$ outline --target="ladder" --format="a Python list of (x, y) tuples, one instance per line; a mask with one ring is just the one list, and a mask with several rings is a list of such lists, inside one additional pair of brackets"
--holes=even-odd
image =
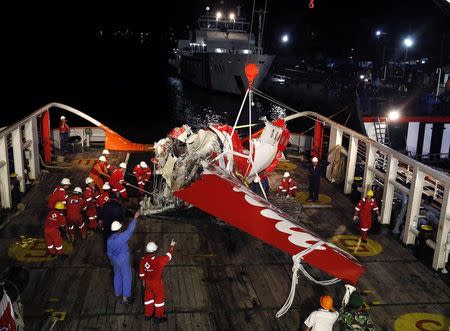
[(377, 121), (374, 122), (375, 133), (377, 142), (378, 142), (385, 145), (390, 146), (390, 141), (389, 136), (388, 125), (385, 118), (383, 118), (377, 117)]

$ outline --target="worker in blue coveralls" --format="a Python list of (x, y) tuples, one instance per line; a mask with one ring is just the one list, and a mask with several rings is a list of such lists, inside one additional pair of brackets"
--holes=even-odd
[(132, 273), (129, 252), (128, 241), (134, 232), (140, 213), (138, 210), (135, 214), (133, 219), (126, 230), (122, 231), (123, 225), (118, 221), (114, 221), (111, 225), (111, 230), (113, 233), (107, 240), (107, 254), (113, 266), (114, 272), (114, 289), (117, 300), (121, 300), (120, 303), (125, 304), (131, 304)]

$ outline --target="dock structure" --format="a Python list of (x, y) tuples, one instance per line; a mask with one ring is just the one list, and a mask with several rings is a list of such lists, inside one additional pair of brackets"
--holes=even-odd
[[(287, 314), (277, 320), (275, 314), (285, 301), (290, 289), (292, 261), (290, 256), (216, 219), (195, 210), (160, 216), (146, 217), (140, 220), (130, 243), (134, 273), (133, 293), (136, 300), (131, 306), (123, 306), (115, 300), (112, 282), (112, 269), (106, 256), (103, 238), (99, 233), (90, 234), (87, 240), (75, 242), (69, 256), (64, 259), (54, 259), (47, 254), (43, 237), (43, 223), (47, 210), (46, 198), (62, 177), (69, 177), (74, 186), (82, 186), (90, 168), (88, 160), (97, 159), (100, 149), (71, 155), (67, 160), (70, 166), (66, 168), (36, 168), (22, 203), (26, 208), (11, 217), (0, 233), (0, 268), (5, 268), (18, 261), (30, 269), (30, 282), (21, 296), (25, 311), (26, 330), (40, 330), (49, 323), (55, 323), (55, 330), (299, 330), (310, 312), (318, 308), (318, 297), (325, 293), (333, 296), (338, 309), (343, 295), (343, 283), (322, 288), (301, 277), (293, 305)], [(293, 216), (323, 239), (331, 241), (354, 254), (367, 270), (356, 286), (364, 295), (366, 307), (379, 330), (409, 330), (401, 327), (430, 320), (448, 327), (448, 312), (450, 308), (450, 290), (447, 279), (415, 257), (406, 245), (414, 242), (416, 221), (423, 194), (432, 194), (441, 207), (441, 214), (432, 267), (439, 271), (445, 264), (446, 236), (450, 222), (449, 181), (447, 176), (337, 125), (328, 126), (330, 131), (328, 149), (341, 145), (347, 150), (346, 170), (343, 190), (330, 182), (332, 173), (328, 170), (321, 183), (321, 194), (326, 198), (325, 209), (309, 204), (299, 208), (300, 201), (268, 195), (273, 204)], [(375, 181), (386, 183), (382, 201), (392, 201), (395, 188), (410, 195), (404, 235), (396, 240), (386, 228), (370, 233), (367, 245), (358, 241), (358, 232), (352, 221), (354, 205), (344, 193), (350, 193), (357, 161), (364, 165), (363, 192)], [(164, 252), (173, 237), (178, 243), (172, 260), (164, 273), (168, 322), (156, 326), (143, 319), (142, 289), (136, 275), (136, 267), (148, 240), (156, 241)], [(35, 143), (33, 136), (43, 144), (42, 136), (29, 131), (24, 142), (21, 134), (34, 126), (23, 120), (18, 126), (0, 130), (0, 155), (12, 155), (18, 159), (14, 171), (20, 175), (21, 149)], [(300, 194), (307, 189), (307, 175), (303, 161), (288, 153), (290, 171), (298, 183)], [(2, 207), (12, 202), (9, 190), (4, 191), (5, 183), (10, 184), (11, 162), (2, 162), (0, 169)], [(270, 176), (271, 187), (275, 188), (284, 170), (285, 162)], [(389, 224), (391, 209), (385, 202), (381, 208), (383, 224)], [(112, 163), (118, 163), (128, 158), (125, 152), (113, 152)], [(130, 156), (127, 173), (134, 167), (134, 159)], [(320, 125), (327, 124), (322, 118), (316, 117)], [(37, 145), (35, 152), (36, 160), (40, 150)]]

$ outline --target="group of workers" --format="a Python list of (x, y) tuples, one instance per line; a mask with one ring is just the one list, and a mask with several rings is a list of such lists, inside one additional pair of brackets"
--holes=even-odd
[[(308, 168), (309, 176), (309, 196), (307, 200), (309, 202), (315, 202), (319, 200), (320, 179), (321, 173), (321, 167), (319, 161), (317, 157), (313, 157), (311, 160), (311, 164)], [(291, 176), (289, 172), (285, 172), (282, 180), (277, 190), (277, 194), (287, 197), (295, 197), (297, 193), (297, 185), (295, 180)]]
[[(131, 298), (132, 278), (132, 273), (128, 243), (133, 233), (140, 215), (138, 210), (125, 231), (123, 226), (124, 212), (123, 202), (127, 200), (128, 194), (125, 186), (130, 184), (125, 182), (124, 177), (127, 165), (121, 162), (117, 167), (107, 163), (107, 156), (111, 154), (105, 149), (102, 154), (94, 164), (89, 175), (85, 180), (86, 187), (84, 191), (79, 187), (75, 187), (71, 193), (69, 189), (72, 184), (69, 178), (63, 178), (48, 199), (48, 207), (49, 211), (44, 224), (44, 234), (50, 256), (65, 256), (62, 237), (60, 232), (61, 228), (66, 233), (69, 240), (74, 242), (77, 228), (83, 240), (87, 238), (87, 228), (92, 230), (99, 229), (104, 233), (107, 255), (113, 267), (114, 275), (114, 291), (117, 299), (123, 304), (129, 304), (133, 302)], [(141, 260), (139, 266), (139, 278), (144, 288), (144, 303), (146, 320), (154, 316), (157, 322), (162, 322), (166, 320), (164, 305), (165, 294), (162, 279), (162, 272), (164, 268), (171, 259), (176, 242), (172, 239), (168, 253), (163, 256), (156, 256), (158, 246), (153, 242), (149, 242), (145, 247), (146, 254)], [(145, 186), (151, 177), (151, 172), (146, 163), (142, 161), (134, 167), (133, 173), (136, 178), (140, 195), (144, 192)]]
[(333, 325), (338, 321), (341, 326), (340, 330), (347, 331), (361, 330), (368, 331), (376, 331), (372, 320), (368, 314), (363, 308), (364, 301), (359, 293), (353, 292), (350, 296), (347, 304), (338, 311), (336, 311), (333, 305), (333, 298), (328, 295), (320, 296), (320, 308), (309, 315), (304, 322), (305, 327), (304, 328), (305, 331), (333, 331)]
[[(361, 240), (366, 243), (367, 241), (368, 232), (372, 226), (372, 219), (373, 215), (376, 215), (379, 221), (380, 215), (376, 200), (374, 198), (374, 193), (370, 188), (367, 192), (365, 197), (362, 197), (354, 209), (354, 215), (353, 220), (358, 223), (358, 220), (361, 233)], [(308, 169), (309, 173), (309, 195), (308, 202), (316, 202), (319, 198), (319, 194), (321, 170), (321, 166), (317, 157), (312, 157), (311, 164)], [(285, 172), (277, 191), (277, 195), (281, 195), (287, 197), (295, 197), (297, 193), (297, 184), (294, 178), (292, 178), (290, 172)]]

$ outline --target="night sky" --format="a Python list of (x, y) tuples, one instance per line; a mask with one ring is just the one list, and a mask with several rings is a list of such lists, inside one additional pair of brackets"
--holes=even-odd
[[(158, 1), (158, 6), (152, 1), (133, 3), (126, 1), (117, 3), (96, 1), (92, 4), (75, 1), (61, 1), (52, 3), (36, 2), (29, 4), (20, 2), (2, 10), (6, 18), (2, 23), (3, 87), (3, 114), (15, 104), (24, 107), (35, 107), (53, 96), (60, 96), (67, 87), (89, 86), (87, 93), (96, 94), (96, 84), (102, 84), (102, 80), (114, 80), (116, 70), (130, 71), (133, 62), (142, 60), (150, 64), (145, 73), (158, 77), (164, 75), (163, 65), (167, 63), (168, 50), (172, 45), (169, 38), (172, 30), (176, 36), (182, 36), (187, 27), (195, 25), (198, 15), (203, 13), (206, 6), (210, 6), (213, 12), (226, 6), (225, 12), (235, 11), (236, 1), (225, 1), (225, 5), (214, 5), (220, 1)], [(265, 48), (269, 53), (281, 55), (309, 56), (313, 54), (344, 58), (349, 56), (352, 48), (356, 49), (352, 55), (360, 59), (370, 59), (379, 45), (374, 35), (376, 29), (380, 28), (387, 33), (388, 48), (393, 52), (408, 33), (417, 41), (410, 54), (434, 59), (436, 63), (440, 60), (442, 45), (444, 49), (444, 64), (449, 63), (450, 33), (450, 18), (437, 5), (434, 1), (450, 7), (446, 0), (381, 0), (377, 1), (361, 0), (338, 1), (334, 0), (315, 0), (315, 9), (308, 9), (308, 0), (268, 0), (268, 15), (264, 37)], [(131, 43), (106, 44), (97, 36), (100, 28), (108, 35), (114, 31), (128, 29), (135, 31), (150, 31), (150, 42), (145, 45), (147, 53), (140, 58), (133, 55), (138, 45)], [(242, 14), (250, 18), (252, 0), (241, 0)], [(283, 33), (289, 33), (291, 40), (288, 45), (281, 45), (280, 38)], [(256, 9), (264, 7), (264, 0), (256, 0)], [(8, 121), (8, 115), (2, 117), (1, 122)]]

